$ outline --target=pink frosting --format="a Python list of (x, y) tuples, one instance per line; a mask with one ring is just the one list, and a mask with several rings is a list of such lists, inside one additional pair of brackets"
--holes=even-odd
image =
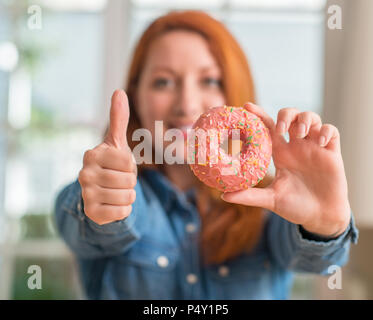
[[(201, 129), (206, 133), (206, 139), (189, 136), (188, 148), (192, 148), (190, 151), (188, 161), (193, 172), (202, 182), (209, 186), (225, 192), (231, 192), (249, 188), (254, 186), (260, 182), (264, 177), (268, 169), (270, 163), (272, 152), (272, 143), (268, 128), (264, 124), (259, 117), (242, 107), (223, 106), (209, 109), (206, 113), (202, 114), (194, 124), (193, 129), (197, 132)], [(236, 137), (242, 141), (241, 153), (231, 156), (224, 151), (223, 143), (228, 137), (235, 139)]]

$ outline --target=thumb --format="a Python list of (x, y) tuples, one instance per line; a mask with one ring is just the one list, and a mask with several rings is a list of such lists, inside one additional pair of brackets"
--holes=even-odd
[(109, 129), (105, 138), (104, 142), (119, 149), (128, 146), (126, 132), (127, 134), (127, 130), (129, 118), (129, 110), (128, 99), (126, 93), (122, 90), (115, 90), (112, 96), (111, 102), (110, 117), (110, 122)]
[(273, 211), (275, 206), (275, 200), (274, 191), (271, 187), (261, 188), (256, 188), (251, 188), (234, 192), (227, 192), (223, 193), (221, 197), (224, 201), (249, 206), (264, 208)]

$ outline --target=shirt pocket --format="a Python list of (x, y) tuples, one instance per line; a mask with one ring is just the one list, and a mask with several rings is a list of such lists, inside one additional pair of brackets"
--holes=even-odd
[(110, 292), (111, 298), (126, 299), (174, 299), (177, 291), (177, 282), (175, 269), (179, 260), (179, 249), (174, 247), (169, 247), (146, 241), (140, 240), (126, 253), (112, 259), (107, 270), (106, 281), (106, 286)]
[(271, 267), (269, 257), (266, 252), (261, 252), (255, 254), (243, 255), (228, 262), (213, 267), (210, 271), (211, 284), (211, 290), (216, 293), (214, 299), (270, 299), (271, 297), (270, 271)]

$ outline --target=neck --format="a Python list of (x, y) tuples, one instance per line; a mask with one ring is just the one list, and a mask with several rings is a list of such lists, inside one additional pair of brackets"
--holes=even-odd
[(191, 188), (196, 184), (197, 180), (197, 179), (191, 170), (188, 165), (178, 165), (180, 164), (169, 165), (165, 164), (164, 169), (165, 173), (168, 178), (179, 190), (184, 191), (185, 191)]

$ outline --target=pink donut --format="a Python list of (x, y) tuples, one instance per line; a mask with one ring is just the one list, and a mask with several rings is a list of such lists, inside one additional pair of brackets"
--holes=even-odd
[[(206, 113), (202, 114), (193, 126), (195, 134), (188, 141), (188, 148), (192, 148), (188, 153), (188, 162), (194, 174), (204, 183), (209, 186), (224, 192), (229, 192), (236, 191), (253, 187), (263, 179), (268, 169), (270, 163), (272, 152), (272, 143), (268, 128), (264, 124), (259, 117), (242, 107), (223, 106), (209, 109)], [(231, 141), (240, 139), (241, 146), (240, 151), (233, 156), (224, 151), (227, 141), (233, 138)], [(202, 128), (206, 134), (205, 141), (196, 134)]]

